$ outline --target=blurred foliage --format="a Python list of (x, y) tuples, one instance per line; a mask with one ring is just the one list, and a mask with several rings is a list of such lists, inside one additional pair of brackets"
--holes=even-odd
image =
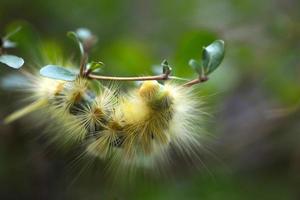
[[(45, 148), (45, 140), (36, 137), (41, 130), (27, 127), (32, 123), (25, 119), (8, 126), (0, 125), (0, 199), (7, 199), (240, 199), (299, 199), (300, 173), (300, 138), (299, 134), (300, 100), (300, 22), (299, 1), (293, 0), (259, 1), (241, 0), (220, 1), (176, 0), (159, 1), (133, 0), (127, 1), (95, 0), (88, 1), (78, 0), (49, 1), (35, 0), (1, 0), (0, 5), (0, 31), (2, 35), (20, 25), (24, 28), (11, 39), (18, 42), (18, 47), (9, 51), (23, 57), (26, 63), (24, 69), (33, 71), (46, 64), (54, 64), (67, 65), (79, 62), (80, 55), (74, 43), (66, 37), (65, 32), (81, 27), (89, 27), (98, 37), (98, 43), (91, 53), (91, 60), (104, 62), (103, 74), (112, 75), (144, 75), (153, 74), (157, 65), (166, 58), (172, 67), (174, 75), (193, 79), (194, 72), (188, 65), (189, 59), (201, 57), (202, 47), (221, 37), (226, 43), (226, 55), (223, 63), (212, 75), (208, 82), (198, 87), (205, 100), (211, 114), (207, 127), (212, 136), (207, 148), (214, 151), (210, 154), (203, 153), (203, 161), (207, 167), (202, 166), (200, 170), (188, 170), (184, 167), (174, 166), (172, 181), (154, 181), (154, 185), (146, 178), (138, 180), (132, 186), (117, 188), (104, 184), (106, 177), (101, 173), (104, 168), (101, 163), (90, 175), (84, 173), (77, 179), (78, 170), (70, 170), (70, 162), (75, 158), (73, 154), (50, 153), (53, 149)], [(12, 103), (16, 97), (14, 93), (1, 90), (0, 117), (2, 118), (22, 103)], [(4, 76), (12, 71), (1, 66), (0, 75)]]

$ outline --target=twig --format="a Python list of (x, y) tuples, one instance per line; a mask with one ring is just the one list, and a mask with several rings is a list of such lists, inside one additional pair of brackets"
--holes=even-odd
[(80, 63), (80, 73), (79, 71), (80, 76), (84, 76), (84, 73), (85, 71), (88, 58), (88, 54), (85, 52), (82, 57)]
[(108, 76), (104, 76), (92, 74), (87, 74), (87, 77), (91, 79), (102, 80), (106, 80), (123, 81), (139, 81), (156, 80), (169, 80), (170, 78), (172, 79), (168, 74), (164, 74), (153, 76), (134, 77), (120, 77)]
[(191, 81), (188, 82), (182, 85), (184, 87), (190, 87), (190, 86), (204, 82), (206, 82), (208, 79), (208, 77), (204, 76), (205, 77), (200, 77)]
[[(104, 80), (121, 81), (139, 81), (158, 80), (183, 80), (183, 79), (173, 76), (169, 76), (169, 73), (153, 76), (134, 77), (122, 77), (108, 76), (104, 76), (87, 73), (86, 72), (85, 76), (90, 79), (100, 80)], [(186, 83), (181, 86), (185, 87), (190, 87), (190, 86), (204, 82), (208, 80), (208, 77), (200, 77), (198, 78), (193, 80)]]

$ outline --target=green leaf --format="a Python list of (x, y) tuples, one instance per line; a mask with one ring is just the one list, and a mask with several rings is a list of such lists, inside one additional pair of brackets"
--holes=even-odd
[(189, 67), (190, 65), (194, 71), (195, 70), (200, 76), (202, 73), (202, 67), (201, 63), (194, 59), (190, 59), (188, 65), (189, 63)]
[(204, 71), (204, 75), (207, 75), (214, 71), (221, 63), (224, 57), (225, 51), (224, 45), (224, 41), (220, 40), (217, 40), (208, 46), (203, 48), (202, 57), (202, 64)]
[(84, 53), (84, 49), (83, 45), (78, 36), (77, 33), (76, 33), (72, 31), (71, 31), (67, 33), (67, 36), (72, 39), (78, 44), (81, 55), (85, 54)]
[(0, 56), (0, 62), (12, 68), (17, 69), (21, 68), (24, 63), (24, 60), (21, 58), (13, 55), (9, 55), (5, 54)]
[(162, 61), (161, 65), (163, 69), (163, 73), (166, 74), (166, 73), (169, 74), (171, 73), (172, 69), (169, 64), (167, 60), (163, 60), (163, 63)]
[(65, 67), (58, 66), (54, 65), (47, 65), (40, 70), (40, 74), (48, 78), (56, 79), (66, 81), (73, 81), (77, 78), (77, 74), (70, 70), (65, 68)]
[(98, 62), (94, 61), (92, 62), (87, 65), (87, 69), (92, 72), (96, 72), (100, 71), (100, 70), (104, 65), (104, 63), (103, 62), (99, 62), (98, 60)]

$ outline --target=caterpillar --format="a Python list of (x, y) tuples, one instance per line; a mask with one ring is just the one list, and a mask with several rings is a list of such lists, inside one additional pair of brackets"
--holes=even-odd
[(142, 83), (140, 87), (128, 92), (128, 94), (118, 94), (114, 86), (106, 87), (98, 83), (98, 91), (94, 91), (89, 87), (87, 79), (79, 78), (72, 82), (68, 82), (44, 78), (35, 79), (31, 77), (28, 80), (34, 81), (26, 86), (33, 93), (34, 103), (8, 116), (5, 120), (6, 123), (10, 123), (22, 116), (38, 109), (40, 109), (41, 118), (47, 119), (45, 126), (49, 125), (53, 133), (53, 140), (66, 143), (87, 143), (86, 152), (91, 155), (104, 159), (108, 158), (114, 154), (120, 154), (123, 159), (122, 164), (140, 165), (164, 159), (170, 146), (173, 145), (181, 151), (188, 151), (190, 145), (197, 145), (195, 121), (199, 121), (202, 115), (201, 110), (201, 102), (197, 96), (193, 93), (193, 89), (180, 86), (170, 82), (162, 85), (156, 81), (146, 81)]
[[(84, 155), (116, 163), (120, 166), (126, 168), (135, 168), (139, 167), (154, 168), (160, 164), (169, 164), (173, 151), (186, 156), (193, 156), (194, 149), (201, 146), (201, 119), (203, 115), (202, 101), (199, 97), (193, 85), (207, 81), (207, 75), (213, 71), (220, 63), (223, 57), (223, 53), (211, 51), (225, 44), (221, 41), (216, 41), (203, 52), (203, 62), (209, 61), (207, 65), (202, 65), (199, 71), (199, 64), (193, 60), (190, 64), (198, 69), (199, 77), (182, 85), (175, 81), (179, 78), (170, 75), (171, 71), (168, 62), (164, 61), (162, 65), (164, 74), (154, 76), (138, 77), (112, 77), (100, 76), (92, 72), (99, 68), (99, 63), (88, 63), (87, 54), (94, 40), (94, 36), (82, 39), (77, 33), (72, 33), (79, 45), (82, 52), (82, 56), (79, 73), (75, 74), (67, 68), (49, 65), (41, 69), (40, 75), (25, 73), (23, 77), (25, 81), (21, 88), (30, 93), (30, 99), (32, 103), (6, 117), (3, 122), (10, 123), (36, 110), (39, 119), (44, 119), (44, 124), (49, 133), (51, 141), (62, 146), (77, 145), (84, 146)], [(118, 81), (137, 81), (143, 81), (140, 85), (125, 92), (116, 87)], [(110, 80), (111, 84), (104, 84), (105, 80)], [(217, 56), (221, 57), (216, 63)]]

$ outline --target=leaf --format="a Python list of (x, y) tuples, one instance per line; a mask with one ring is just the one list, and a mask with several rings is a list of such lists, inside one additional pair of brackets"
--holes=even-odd
[(162, 61), (161, 65), (163, 68), (163, 73), (166, 74), (170, 74), (172, 70), (172, 69), (169, 64), (167, 60), (163, 60), (163, 63)]
[(16, 43), (9, 40), (3, 40), (3, 42), (2, 47), (7, 48), (12, 48), (16, 47)]
[(24, 60), (21, 58), (13, 55), (9, 55), (5, 54), (0, 56), (0, 62), (7, 65), (8, 66), (12, 68), (17, 69), (21, 68), (24, 63)]
[(201, 63), (194, 59), (190, 59), (188, 64), (190, 64), (188, 65), (192, 67), (192, 69), (194, 69), (200, 76), (202, 73), (202, 67)]
[(92, 72), (96, 72), (100, 71), (100, 70), (104, 65), (104, 63), (103, 62), (99, 62), (98, 60), (98, 62), (94, 61), (90, 63), (89, 63), (87, 67), (88, 70)]
[(67, 36), (72, 39), (78, 44), (81, 55), (85, 54), (84, 53), (84, 49), (83, 45), (78, 36), (77, 33), (76, 33), (72, 31), (71, 31), (67, 33)]
[(92, 33), (89, 29), (85, 28), (78, 28), (76, 31), (77, 36), (80, 41), (82, 42), (83, 48), (85, 52), (89, 51), (93, 45), (97, 42), (97, 37), (94, 35)]
[(224, 57), (225, 52), (224, 45), (224, 41), (220, 40), (217, 40), (208, 46), (203, 48), (202, 57), (202, 66), (204, 70), (204, 75), (207, 75), (214, 71), (220, 64), (222, 61)]
[(58, 66), (54, 65), (47, 65), (40, 70), (40, 74), (45, 77), (55, 79), (66, 81), (73, 81), (77, 78), (77, 74), (70, 70), (65, 68), (65, 67)]
[(78, 28), (76, 31), (77, 36), (80, 40), (85, 41), (83, 40), (88, 40), (93, 37), (93, 36), (90, 30), (86, 28)]

